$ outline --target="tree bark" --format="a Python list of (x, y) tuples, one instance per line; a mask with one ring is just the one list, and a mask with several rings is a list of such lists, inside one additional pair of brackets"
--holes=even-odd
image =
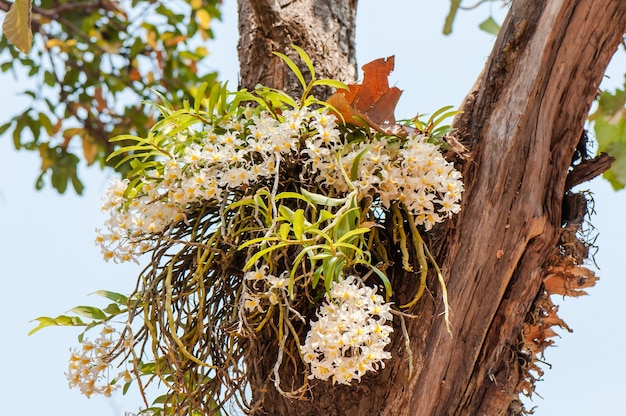
[[(411, 359), (397, 324), (392, 352), (394, 356), (385, 369), (351, 386), (333, 386), (325, 382), (314, 383), (310, 401), (291, 401), (278, 393), (261, 369), (271, 369), (276, 357), (257, 350), (256, 374), (251, 380), (256, 414), (289, 415), (502, 415), (516, 412), (510, 406), (516, 399), (526, 373), (519, 361), (523, 326), (535, 299), (543, 292), (542, 281), (547, 268), (560, 256), (559, 243), (563, 228), (562, 207), (569, 168), (589, 110), (603, 74), (626, 29), (626, 2), (614, 0), (530, 0), (514, 2), (483, 72), (462, 106), (463, 114), (456, 122), (459, 140), (470, 150), (471, 159), (460, 162), (466, 186), (462, 211), (437, 242), (438, 259), (447, 282), (452, 315), (452, 337), (447, 331), (441, 315), (443, 308), (437, 286), (431, 283), (432, 297), (424, 296), (411, 312), (420, 318), (406, 320), (414, 368), (410, 378), (407, 359)], [(240, 2), (242, 85), (250, 86), (257, 82), (280, 88), (291, 85), (270, 50), (282, 50), (293, 41), (312, 53), (321, 73), (347, 81), (355, 73), (334, 62), (325, 62), (329, 50), (348, 50), (346, 67), (354, 68), (353, 43), (338, 32), (325, 33), (324, 50), (304, 34), (319, 30), (308, 19), (316, 13), (302, 14), (292, 26), (276, 2)], [(395, 290), (409, 299), (415, 291), (418, 278), (399, 273), (393, 277)], [(331, 10), (354, 10), (355, 1), (321, 2)], [(288, 3), (285, 8), (301, 6), (313, 9), (309, 1)], [(268, 7), (277, 15), (264, 20), (261, 6)], [(355, 19), (334, 19), (333, 23), (340, 25)], [(344, 29), (347, 36), (353, 36), (354, 26)], [(299, 28), (298, 36), (282, 26)], [(250, 25), (251, 8), (256, 17)]]
[[(281, 59), (272, 55), (272, 51), (284, 53), (299, 64), (300, 58), (290, 45), (295, 44), (307, 52), (315, 66), (317, 78), (331, 78), (346, 82), (354, 82), (357, 74), (354, 37), (357, 0), (238, 0), (240, 41), (239, 42), (239, 56), (241, 72), (241, 87), (252, 89), (258, 84), (279, 89), (297, 96), (302, 92), (299, 82)], [(310, 75), (302, 64), (300, 67), (308, 81)]]

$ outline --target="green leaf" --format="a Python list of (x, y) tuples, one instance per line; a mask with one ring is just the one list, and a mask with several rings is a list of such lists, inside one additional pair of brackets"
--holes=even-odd
[(490, 16), (485, 20), (483, 22), (479, 24), (479, 28), (484, 31), (490, 34), (496, 35), (498, 34), (500, 29), (500, 25)]
[[(315, 270), (311, 285), (313, 289), (315, 289), (322, 275), (323, 267), (324, 266), (320, 266)], [(313, 266), (313, 259), (312, 261), (311, 260)]]
[(315, 78), (315, 71), (314, 66), (310, 58), (303, 49), (294, 44), (290, 45), (296, 50), (300, 57), (305, 63), (309, 70), (313, 81)]
[(49, 71), (45, 71), (44, 74), (44, 83), (49, 86), (52, 87), (56, 84), (56, 80), (53, 73)]
[(84, 186), (83, 184), (75, 173), (71, 175), (71, 179), (72, 185), (75, 191), (78, 195), (82, 195), (82, 194), (84, 190)]
[(347, 232), (342, 235), (341, 236), (337, 241), (337, 243), (347, 242), (350, 239), (355, 236), (364, 234), (370, 231), (370, 228), (365, 227), (361, 227), (361, 228), (354, 229)]
[(303, 194), (302, 194), (295, 192), (285, 191), (287, 192), (282, 192), (277, 195), (276, 194), (275, 200), (277, 201), (290, 198), (301, 200), (307, 203), (310, 207), (314, 209), (317, 208), (313, 204), (311, 200)]
[(331, 79), (318, 79), (320, 80), (316, 80), (311, 84), (314, 86), (320, 85), (321, 86), (328, 86), (333, 87), (337, 89), (348, 89), (348, 86), (344, 83), (343, 82)]
[(126, 296), (119, 293), (107, 291), (105, 290), (98, 290), (98, 291), (91, 293), (105, 298), (106, 298), (115, 302), (120, 305), (126, 306), (128, 302), (128, 298)]
[(39, 114), (39, 118), (41, 126), (46, 130), (46, 132), (49, 136), (53, 135), (54, 126), (53, 125), (49, 118), (45, 113), (41, 112)]
[(27, 335), (31, 335), (43, 328), (50, 326), (84, 326), (86, 325), (79, 317), (62, 315), (55, 318), (45, 317), (39, 317), (32, 321), (38, 321), (39, 325), (31, 330)]
[(5, 16), (2, 28), (5, 36), (14, 46), (24, 53), (28, 54), (32, 46), (31, 15), (31, 0), (15, 0), (9, 9)]
[(594, 130), (599, 147), (599, 151), (602, 151), (606, 149), (613, 143), (619, 142), (626, 143), (626, 118), (622, 117), (615, 124), (603, 117), (598, 117), (594, 123)]
[(370, 150), (370, 146), (366, 146), (355, 158), (352, 165), (351, 169), (350, 178), (353, 181), (357, 180), (358, 178), (360, 161), (365, 154)]
[(116, 315), (122, 312), (117, 303), (112, 303), (103, 309), (103, 311), (110, 315)]
[(290, 233), (291, 228), (290, 224), (285, 222), (286, 223), (281, 224), (280, 228), (279, 229), (279, 235), (281, 239), (286, 240), (288, 239), (289, 231)]
[(107, 315), (100, 309), (94, 307), (88, 306), (77, 306), (69, 311), (75, 313), (84, 317), (93, 319), (100, 320), (106, 319)]
[(285, 247), (289, 245), (288, 243), (281, 243), (276, 245), (268, 247), (262, 250), (261, 250), (253, 255), (244, 266), (243, 269), (245, 271), (249, 270), (259, 259), (274, 250)]
[(294, 211), (284, 205), (279, 205), (278, 209), (283, 219), (289, 222), (293, 222), (294, 215)]
[(273, 54), (279, 57), (287, 64), (294, 74), (297, 77), (303, 88), (303, 89), (307, 89), (307, 84), (300, 70), (293, 60), (292, 60), (284, 54), (283, 54), (279, 52), (273, 52)]
[(343, 268), (344, 262), (343, 258), (333, 256), (333, 257), (328, 258), (323, 261), (323, 274), (325, 289), (327, 293), (330, 293), (331, 283), (336, 280)]
[(615, 190), (619, 190), (625, 187), (626, 183), (626, 142), (622, 141), (623, 142), (612, 142), (606, 149), (607, 153), (615, 158), (615, 160), (612, 164), (610, 170), (606, 172), (604, 176), (611, 184)]
[(195, 113), (198, 113), (200, 109), (203, 100), (205, 96), (206, 91), (208, 87), (208, 83), (204, 82), (199, 86), (199, 87), (195, 97), (194, 104), (194, 109)]
[(334, 198), (310, 192), (303, 188), (301, 188), (301, 193), (308, 201), (318, 205), (329, 206), (339, 206), (343, 205), (347, 202), (347, 198)]
[(304, 224), (305, 221), (304, 216), (304, 211), (303, 209), (299, 209), (295, 211), (293, 218), (293, 224), (294, 234), (298, 240), (302, 240), (303, 236)]
[(383, 271), (372, 265), (368, 266), (376, 273), (383, 283), (386, 293), (386, 297), (387, 301), (388, 301), (392, 294), (392, 289), (391, 284), (388, 278)]

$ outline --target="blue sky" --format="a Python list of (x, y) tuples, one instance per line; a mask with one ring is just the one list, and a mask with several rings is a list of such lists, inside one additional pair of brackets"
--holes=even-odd
[[(34, 325), (28, 321), (38, 316), (60, 314), (77, 305), (99, 303), (98, 299), (88, 294), (100, 289), (129, 292), (140, 269), (136, 266), (105, 263), (94, 244), (95, 230), (103, 220), (100, 210), (100, 199), (111, 173), (80, 167), (86, 186), (85, 196), (77, 197), (70, 191), (61, 197), (48, 187), (39, 193), (33, 189), (39, 167), (36, 155), (13, 151), (10, 136), (4, 135), (0, 140), (0, 259), (4, 298), (0, 305), (0, 315), (5, 328), (0, 350), (4, 363), (4, 375), (2, 379), (3, 415), (73, 415), (116, 416), (138, 408), (140, 401), (136, 391), (124, 396), (117, 394), (111, 399), (85, 398), (77, 391), (68, 389), (64, 376), (70, 347), (76, 346), (76, 331), (64, 328), (45, 330), (29, 338), (26, 334)], [(563, 333), (556, 346), (546, 351), (546, 361), (553, 365), (536, 389), (544, 399), (536, 397), (531, 405), (538, 405), (535, 416), (562, 414), (574, 416), (623, 414), (622, 398), (626, 393), (626, 362), (622, 357), (626, 336), (622, 319), (626, 314), (626, 282), (621, 261), (624, 251), (626, 192), (612, 192), (607, 183), (599, 179), (583, 186), (594, 193), (597, 213), (592, 221), (599, 232), (597, 262), (601, 279), (596, 287), (589, 290), (590, 296), (578, 299), (559, 300), (561, 317), (574, 329), (574, 334)], [(396, 68), (390, 80), (404, 91), (397, 113), (399, 117), (431, 112), (445, 105), (458, 105), (477, 77), (491, 48), (493, 37), (479, 31), (476, 26), (488, 13), (487, 9), (460, 15), (453, 36), (440, 36), (448, 2), (400, 1), (377, 2), (361, 0), (357, 23), (357, 54), (359, 65), (380, 57), (396, 55)], [(221, 79), (237, 85), (236, 18), (233, 1), (227, 1), (223, 23), (214, 25), (217, 41), (208, 46), (212, 53), (206, 64), (221, 71)], [(0, 76), (0, 120), (6, 120), (27, 103), (15, 94), (23, 89), (9, 74)], [(626, 68), (625, 52), (621, 52), (620, 59), (613, 63), (603, 86), (608, 89), (621, 85)], [(494, 13), (501, 16), (501, 11), (494, 5)]]

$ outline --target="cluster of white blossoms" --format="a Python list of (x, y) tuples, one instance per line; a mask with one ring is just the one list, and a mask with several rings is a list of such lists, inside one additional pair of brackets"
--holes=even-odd
[(141, 185), (129, 192), (129, 180), (115, 180), (107, 191), (102, 208), (108, 215), (104, 230), (97, 230), (96, 242), (101, 248), (105, 259), (120, 262), (136, 260), (136, 256), (149, 250), (155, 242), (149, 237), (186, 218), (185, 214), (199, 203), (218, 203), (229, 196), (229, 192), (272, 177), (279, 173), (281, 161), (291, 158), (304, 164), (301, 177), (312, 180), (329, 194), (340, 196), (356, 187), (361, 198), (371, 198), (372, 202), (388, 208), (393, 201), (401, 202), (415, 217), (415, 222), (429, 230), (435, 224), (459, 212), (463, 185), (460, 174), (442, 155), (438, 147), (421, 134), (405, 137), (376, 137), (348, 144), (337, 125), (337, 118), (324, 110), (305, 108), (283, 111), (279, 119), (267, 112), (237, 119), (230, 119), (211, 127), (194, 143), (185, 147), (180, 156), (171, 156), (142, 178)]
[(379, 367), (384, 367), (384, 359), (390, 358), (391, 354), (383, 349), (390, 343), (390, 334), (394, 329), (385, 323), (392, 320), (390, 305), (374, 289), (364, 285), (357, 276), (350, 276), (331, 284), (330, 296), (326, 293), (326, 299), (317, 312), (318, 320), (311, 323), (311, 328), (301, 349), (303, 360), (311, 365), (311, 377), (325, 380), (332, 378), (333, 383), (349, 384), (353, 380), (359, 380), (368, 371), (377, 371)]
[[(421, 225), (428, 231), (437, 223), (459, 212), (461, 197), (464, 188), (460, 174), (451, 163), (445, 160), (438, 146), (420, 133), (405, 138), (377, 137), (345, 146), (342, 142), (328, 139), (322, 142), (307, 142), (307, 149), (302, 152), (310, 156), (305, 162), (311, 169), (317, 183), (327, 188), (346, 193), (353, 187), (358, 188), (360, 198), (371, 198), (374, 205), (381, 205), (388, 209), (392, 202), (402, 203), (414, 216), (416, 224)], [(351, 175), (356, 173), (348, 185), (345, 174)], [(338, 153), (343, 154), (340, 164), (336, 157)]]
[(268, 265), (263, 265), (253, 270), (245, 273), (244, 280), (243, 290), (240, 302), (242, 307), (239, 311), (250, 313), (265, 311), (265, 304), (270, 304), (275, 305), (281, 303), (281, 298), (286, 295), (289, 281), (286, 271), (280, 277), (267, 273)]
[(279, 120), (267, 112), (237, 119), (231, 119), (210, 127), (197, 142), (187, 146), (179, 157), (173, 156), (164, 161), (144, 177), (136, 192), (128, 192), (130, 182), (117, 180), (110, 186), (103, 200), (102, 210), (109, 214), (103, 230), (97, 229), (96, 243), (101, 247), (105, 259), (120, 262), (136, 260), (136, 256), (149, 250), (154, 242), (151, 236), (184, 219), (187, 212), (199, 203), (209, 202), (218, 205), (232, 191), (272, 177), (279, 172), (281, 160), (297, 156), (302, 137), (315, 141), (332, 135), (335, 142), (340, 139), (334, 116), (307, 107), (300, 109), (283, 111)]
[(72, 350), (66, 375), (70, 388), (77, 388), (85, 395), (89, 397), (95, 394), (102, 394), (109, 397), (111, 393), (121, 386), (122, 382), (128, 382), (132, 379), (129, 370), (122, 371), (113, 378), (110, 377), (111, 364), (108, 360), (109, 354), (112, 351), (119, 339), (119, 335), (113, 327), (105, 325), (100, 334), (93, 342), (86, 340), (82, 341), (82, 347)]

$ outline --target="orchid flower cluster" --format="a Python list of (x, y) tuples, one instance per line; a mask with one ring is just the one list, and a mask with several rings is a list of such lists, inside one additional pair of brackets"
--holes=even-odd
[[(147, 172), (139, 187), (129, 193), (130, 180), (114, 180), (107, 192), (101, 209), (108, 213), (105, 231), (99, 230), (96, 239), (106, 260), (121, 262), (132, 260), (154, 246), (154, 240), (150, 237), (183, 220), (188, 212), (203, 203), (218, 203), (227, 198), (231, 190), (262, 182), (276, 175), (282, 161), (289, 158), (302, 161), (305, 167), (301, 177), (309, 177), (329, 194), (344, 195), (352, 188), (358, 189), (360, 198), (370, 198), (374, 203), (388, 208), (393, 201), (401, 202), (415, 217), (415, 222), (429, 230), (435, 225), (459, 211), (463, 185), (459, 172), (441, 156), (438, 146), (428, 141), (426, 136), (417, 134), (404, 139), (379, 137), (354, 143), (346, 143), (337, 124), (337, 118), (325, 109), (320, 110), (305, 107), (284, 111), (279, 118), (266, 111), (254, 116), (227, 120), (207, 130), (197, 143), (189, 144), (179, 157), (169, 157), (156, 168)], [(349, 178), (345, 172), (356, 172), (356, 176)]]
[(368, 371), (377, 371), (379, 367), (384, 368), (384, 359), (391, 358), (391, 353), (383, 350), (391, 341), (389, 336), (393, 328), (385, 322), (391, 322), (393, 318), (390, 310), (391, 306), (372, 288), (363, 284), (359, 277), (352, 275), (332, 284), (330, 294), (326, 293), (324, 302), (317, 311), (318, 320), (311, 323), (311, 328), (302, 347), (303, 360), (311, 365), (311, 377), (325, 380), (332, 378), (333, 382), (348, 384), (353, 380), (359, 380)]
[(155, 242), (149, 236), (158, 234), (171, 225), (184, 219), (186, 214), (199, 204), (206, 203), (218, 204), (228, 197), (231, 190), (261, 182), (277, 174), (282, 160), (289, 157), (297, 157), (301, 137), (306, 134), (312, 144), (325, 139), (335, 143), (340, 141), (335, 117), (324, 111), (320, 112), (307, 107), (283, 112), (280, 118), (266, 111), (258, 114), (229, 119), (210, 127), (197, 142), (186, 147), (178, 157), (169, 157), (145, 175), (137, 192), (128, 195), (129, 180), (115, 180), (107, 192), (101, 209), (109, 214), (105, 223), (106, 231), (98, 230), (96, 241), (100, 246), (106, 260), (112, 259), (117, 262), (136, 260), (136, 256), (149, 250)]
[(129, 382), (131, 379), (130, 371), (124, 370), (111, 379), (109, 372), (112, 370), (109, 355), (114, 349), (119, 339), (118, 331), (114, 328), (108, 325), (104, 325), (99, 336), (92, 342), (88, 340), (83, 340), (81, 348), (71, 350), (71, 355), (69, 361), (68, 371), (66, 375), (68, 382), (70, 388), (77, 388), (85, 395), (89, 397), (95, 394), (101, 394), (108, 397), (125, 382)]

